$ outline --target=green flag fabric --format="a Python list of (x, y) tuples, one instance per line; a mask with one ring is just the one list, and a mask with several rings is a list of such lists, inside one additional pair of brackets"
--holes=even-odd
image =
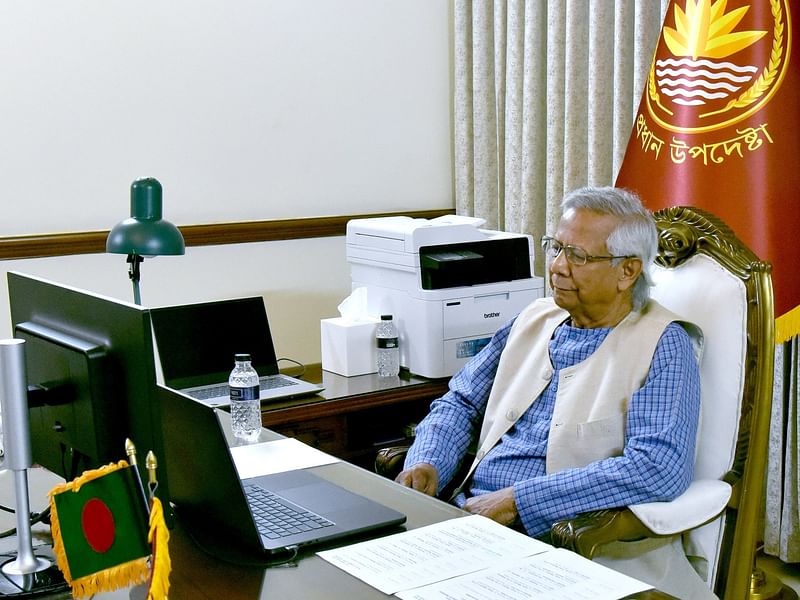
[(135, 466), (129, 466), (126, 460), (84, 473), (80, 478), (51, 490), (51, 519), (55, 550), (60, 569), (79, 597), (93, 593), (144, 581), (148, 571), (147, 560), (152, 550), (148, 542), (149, 520), (148, 506)]

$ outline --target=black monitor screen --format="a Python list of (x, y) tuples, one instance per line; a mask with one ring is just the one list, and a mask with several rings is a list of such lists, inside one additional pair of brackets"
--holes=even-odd
[[(25, 351), (33, 461), (70, 480), (88, 468), (95, 468), (125, 458), (125, 439), (130, 438), (136, 446), (141, 469), (149, 449), (158, 457), (163, 454), (159, 405), (156, 400), (155, 367), (149, 311), (143, 307), (19, 273), (8, 272), (8, 283), (11, 317), (15, 336), (26, 341)], [(159, 472), (159, 496), (166, 497), (166, 482)]]

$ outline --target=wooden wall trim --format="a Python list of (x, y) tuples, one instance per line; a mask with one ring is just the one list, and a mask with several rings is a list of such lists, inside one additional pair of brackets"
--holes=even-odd
[[(179, 226), (187, 246), (201, 246), (313, 238), (345, 235), (347, 222), (352, 219), (403, 215), (412, 217), (428, 219), (455, 213), (454, 209), (435, 209), (424, 211), (413, 211), (401, 213), (384, 213), (237, 222)], [(82, 254), (104, 253), (106, 240), (109, 230), (0, 237), (0, 260), (22, 259)]]

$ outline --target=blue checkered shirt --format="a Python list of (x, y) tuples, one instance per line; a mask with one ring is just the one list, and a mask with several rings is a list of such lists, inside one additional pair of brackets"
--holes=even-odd
[[(643, 502), (669, 500), (683, 492), (691, 482), (700, 399), (699, 374), (690, 339), (682, 327), (673, 323), (666, 328), (657, 345), (647, 379), (629, 402), (623, 455), (600, 460), (581, 468), (573, 468), (546, 475), (545, 460), (550, 423), (558, 387), (559, 371), (583, 361), (596, 350), (611, 330), (607, 328), (589, 329), (575, 328), (566, 323), (557, 328), (549, 346), (550, 358), (555, 371), (549, 386), (479, 464), (471, 480), (467, 494), (478, 495), (512, 486), (520, 521), (529, 535), (537, 536), (548, 531), (554, 522), (586, 511), (624, 506)], [(422, 462), (432, 464), (439, 473), (440, 491), (455, 475), (469, 449), (477, 439), (493, 381), (513, 320), (496, 332), (489, 344), (451, 379), (448, 393), (433, 403), (429, 414), (417, 427), (415, 440), (406, 458), (405, 469)], [(462, 506), (466, 496), (462, 493), (454, 502)]]

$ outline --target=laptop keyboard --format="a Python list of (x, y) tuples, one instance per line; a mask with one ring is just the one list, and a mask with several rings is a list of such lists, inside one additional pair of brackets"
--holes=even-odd
[[(195, 399), (204, 400), (224, 396), (228, 393), (228, 384), (226, 383), (193, 390), (187, 390), (186, 393)], [(297, 384), (293, 381), (280, 376), (267, 376), (261, 377), (259, 381), (261, 390), (273, 389)]]
[(335, 525), (330, 520), (298, 506), (283, 498), (263, 488), (247, 484), (245, 491), (251, 510), (260, 533), (270, 539), (278, 539), (290, 535), (327, 527)]

